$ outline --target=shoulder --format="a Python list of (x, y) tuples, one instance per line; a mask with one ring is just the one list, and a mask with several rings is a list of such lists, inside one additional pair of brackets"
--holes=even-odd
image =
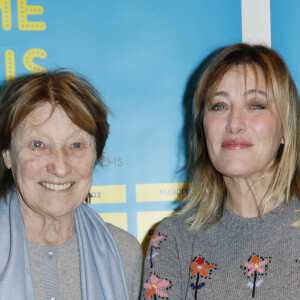
[(190, 216), (190, 212), (185, 214), (177, 214), (170, 217), (162, 221), (156, 229), (151, 238), (150, 245), (154, 246), (158, 245), (166, 255), (169, 255), (171, 251), (177, 252), (178, 258), (185, 255), (190, 252), (190, 248), (193, 242), (194, 237), (188, 232), (188, 227), (187, 220)]
[(150, 240), (146, 258), (144, 264), (144, 283), (142, 293), (145, 297), (151, 293), (153, 283), (157, 282), (164, 283), (164, 295), (170, 299), (185, 299), (186, 284), (189, 280), (189, 271), (190, 261), (193, 245), (193, 237), (190, 236), (187, 230), (186, 220), (189, 218), (190, 214), (176, 214), (162, 221), (156, 229)]
[(116, 244), (120, 254), (125, 269), (129, 268), (129, 266), (135, 266), (141, 263), (138, 261), (142, 260), (142, 250), (140, 245), (136, 238), (132, 235), (124, 230), (117, 227), (109, 223), (106, 223), (107, 226)]
[(106, 223), (107, 226), (113, 238), (119, 249), (120, 252), (122, 247), (122, 249), (128, 249), (135, 250), (138, 252), (141, 247), (139, 243), (135, 237), (131, 234), (124, 230), (109, 223)]
[(187, 213), (181, 214), (179, 213), (172, 216), (163, 220), (159, 225), (157, 228), (157, 230), (167, 231), (176, 235), (176, 233), (188, 232), (187, 231), (188, 226), (187, 221), (192, 215), (191, 211)]
[(130, 294), (130, 298), (135, 300), (139, 298), (140, 288), (141, 283), (142, 265), (143, 257), (142, 250), (140, 245), (134, 236), (124, 230), (117, 227), (107, 222), (106, 224), (118, 248), (123, 265)]

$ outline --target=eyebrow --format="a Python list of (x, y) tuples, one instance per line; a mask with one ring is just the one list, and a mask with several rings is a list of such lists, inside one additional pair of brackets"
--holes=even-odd
[[(247, 95), (259, 94), (265, 96), (267, 96), (267, 93), (261, 90), (255, 89), (250, 89), (243, 93), (244, 96)], [(218, 96), (229, 97), (229, 93), (228, 93), (224, 91), (220, 91), (215, 93), (215, 96)]]
[(243, 94), (246, 95), (259, 94), (265, 96), (267, 96), (267, 93), (261, 90), (255, 89), (252, 89), (248, 90)]
[[(36, 134), (38, 136), (36, 137), (49, 138), (46, 132), (40, 131), (38, 127), (33, 125), (29, 126), (25, 126), (22, 128), (21, 135), (22, 138), (27, 137), (33, 138)], [(79, 128), (70, 133), (70, 134), (68, 137), (68, 139), (75, 138), (73, 137), (77, 138), (78, 136), (82, 136), (86, 134), (89, 136), (90, 136), (90, 134), (82, 129)]]
[(222, 91), (218, 91), (220, 92), (216, 92), (215, 95), (216, 96), (221, 96), (228, 97), (229, 95), (229, 93)]

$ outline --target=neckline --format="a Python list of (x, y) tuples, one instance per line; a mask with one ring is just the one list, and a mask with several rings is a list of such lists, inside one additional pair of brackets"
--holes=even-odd
[(64, 248), (69, 246), (75, 242), (77, 241), (77, 234), (75, 233), (70, 239), (63, 243), (59, 245), (53, 246), (43, 246), (32, 242), (26, 239), (27, 244), (28, 244), (33, 247), (44, 249), (59, 249)]
[(256, 217), (250, 218), (244, 218), (234, 213), (226, 204), (224, 210), (223, 215), (220, 221), (220, 225), (225, 228), (234, 233), (239, 233), (246, 234), (258, 230), (270, 231), (274, 231), (275, 225), (281, 223), (291, 224), (298, 219), (300, 219), (300, 215), (293, 214), (295, 210), (299, 209), (300, 203), (298, 200), (290, 200), (288, 204), (284, 207), (280, 205), (270, 212), (264, 215), (263, 218)]

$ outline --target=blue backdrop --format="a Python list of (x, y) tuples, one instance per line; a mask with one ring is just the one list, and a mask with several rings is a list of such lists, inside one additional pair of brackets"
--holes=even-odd
[(2, 19), (0, 47), (0, 75), (2, 80), (21, 73), (35, 72), (43, 68), (47, 69), (66, 68), (80, 72), (96, 85), (114, 114), (110, 117), (111, 131), (102, 165), (95, 168), (92, 192), (94, 196), (92, 207), (98, 212), (107, 214), (107, 220), (115, 223), (131, 232), (142, 240), (146, 232), (151, 226), (176, 208), (174, 200), (183, 197), (186, 192), (184, 167), (186, 162), (183, 135), (184, 119), (183, 102), (189, 80), (193, 73), (205, 57), (218, 47), (241, 41), (241, 2), (236, 0), (186, 0), (128, 0), (90, 0), (85, 2), (76, 0), (53, 1), (41, 0), (0, 0)]
[(300, 20), (299, 16), (300, 6), (300, 2), (297, 0), (283, 1), (285, 0), (272, 0), (271, 3), (271, 17), (272, 47), (276, 50), (282, 55), (286, 62), (297, 86), (298, 90), (300, 89), (300, 41), (299, 36)]

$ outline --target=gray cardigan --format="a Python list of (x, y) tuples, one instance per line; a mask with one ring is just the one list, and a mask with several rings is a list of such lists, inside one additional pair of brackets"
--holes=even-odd
[[(65, 243), (59, 246), (53, 247), (45, 247), (33, 244), (27, 241), (28, 250), (31, 268), (31, 273), (34, 286), (35, 299), (49, 299), (55, 296), (55, 299), (81, 299), (80, 278), (79, 255), (77, 235)], [(133, 300), (138, 300), (141, 283), (142, 259), (142, 253), (141, 248), (135, 237), (123, 230), (111, 224), (106, 224), (118, 248), (124, 269), (130, 297)], [(60, 285), (60, 295), (56, 294)], [(54, 253), (50, 259), (49, 253)], [(70, 289), (70, 281), (72, 284), (72, 289)], [(41, 282), (41, 278), (44, 278), (44, 282)], [(44, 255), (47, 258), (43, 259)]]
[(111, 224), (107, 223), (106, 224), (114, 239), (120, 253), (121, 259), (123, 263), (124, 268), (130, 296), (132, 300), (138, 300), (141, 286), (142, 268), (143, 257), (141, 247), (136, 238), (129, 233)]

